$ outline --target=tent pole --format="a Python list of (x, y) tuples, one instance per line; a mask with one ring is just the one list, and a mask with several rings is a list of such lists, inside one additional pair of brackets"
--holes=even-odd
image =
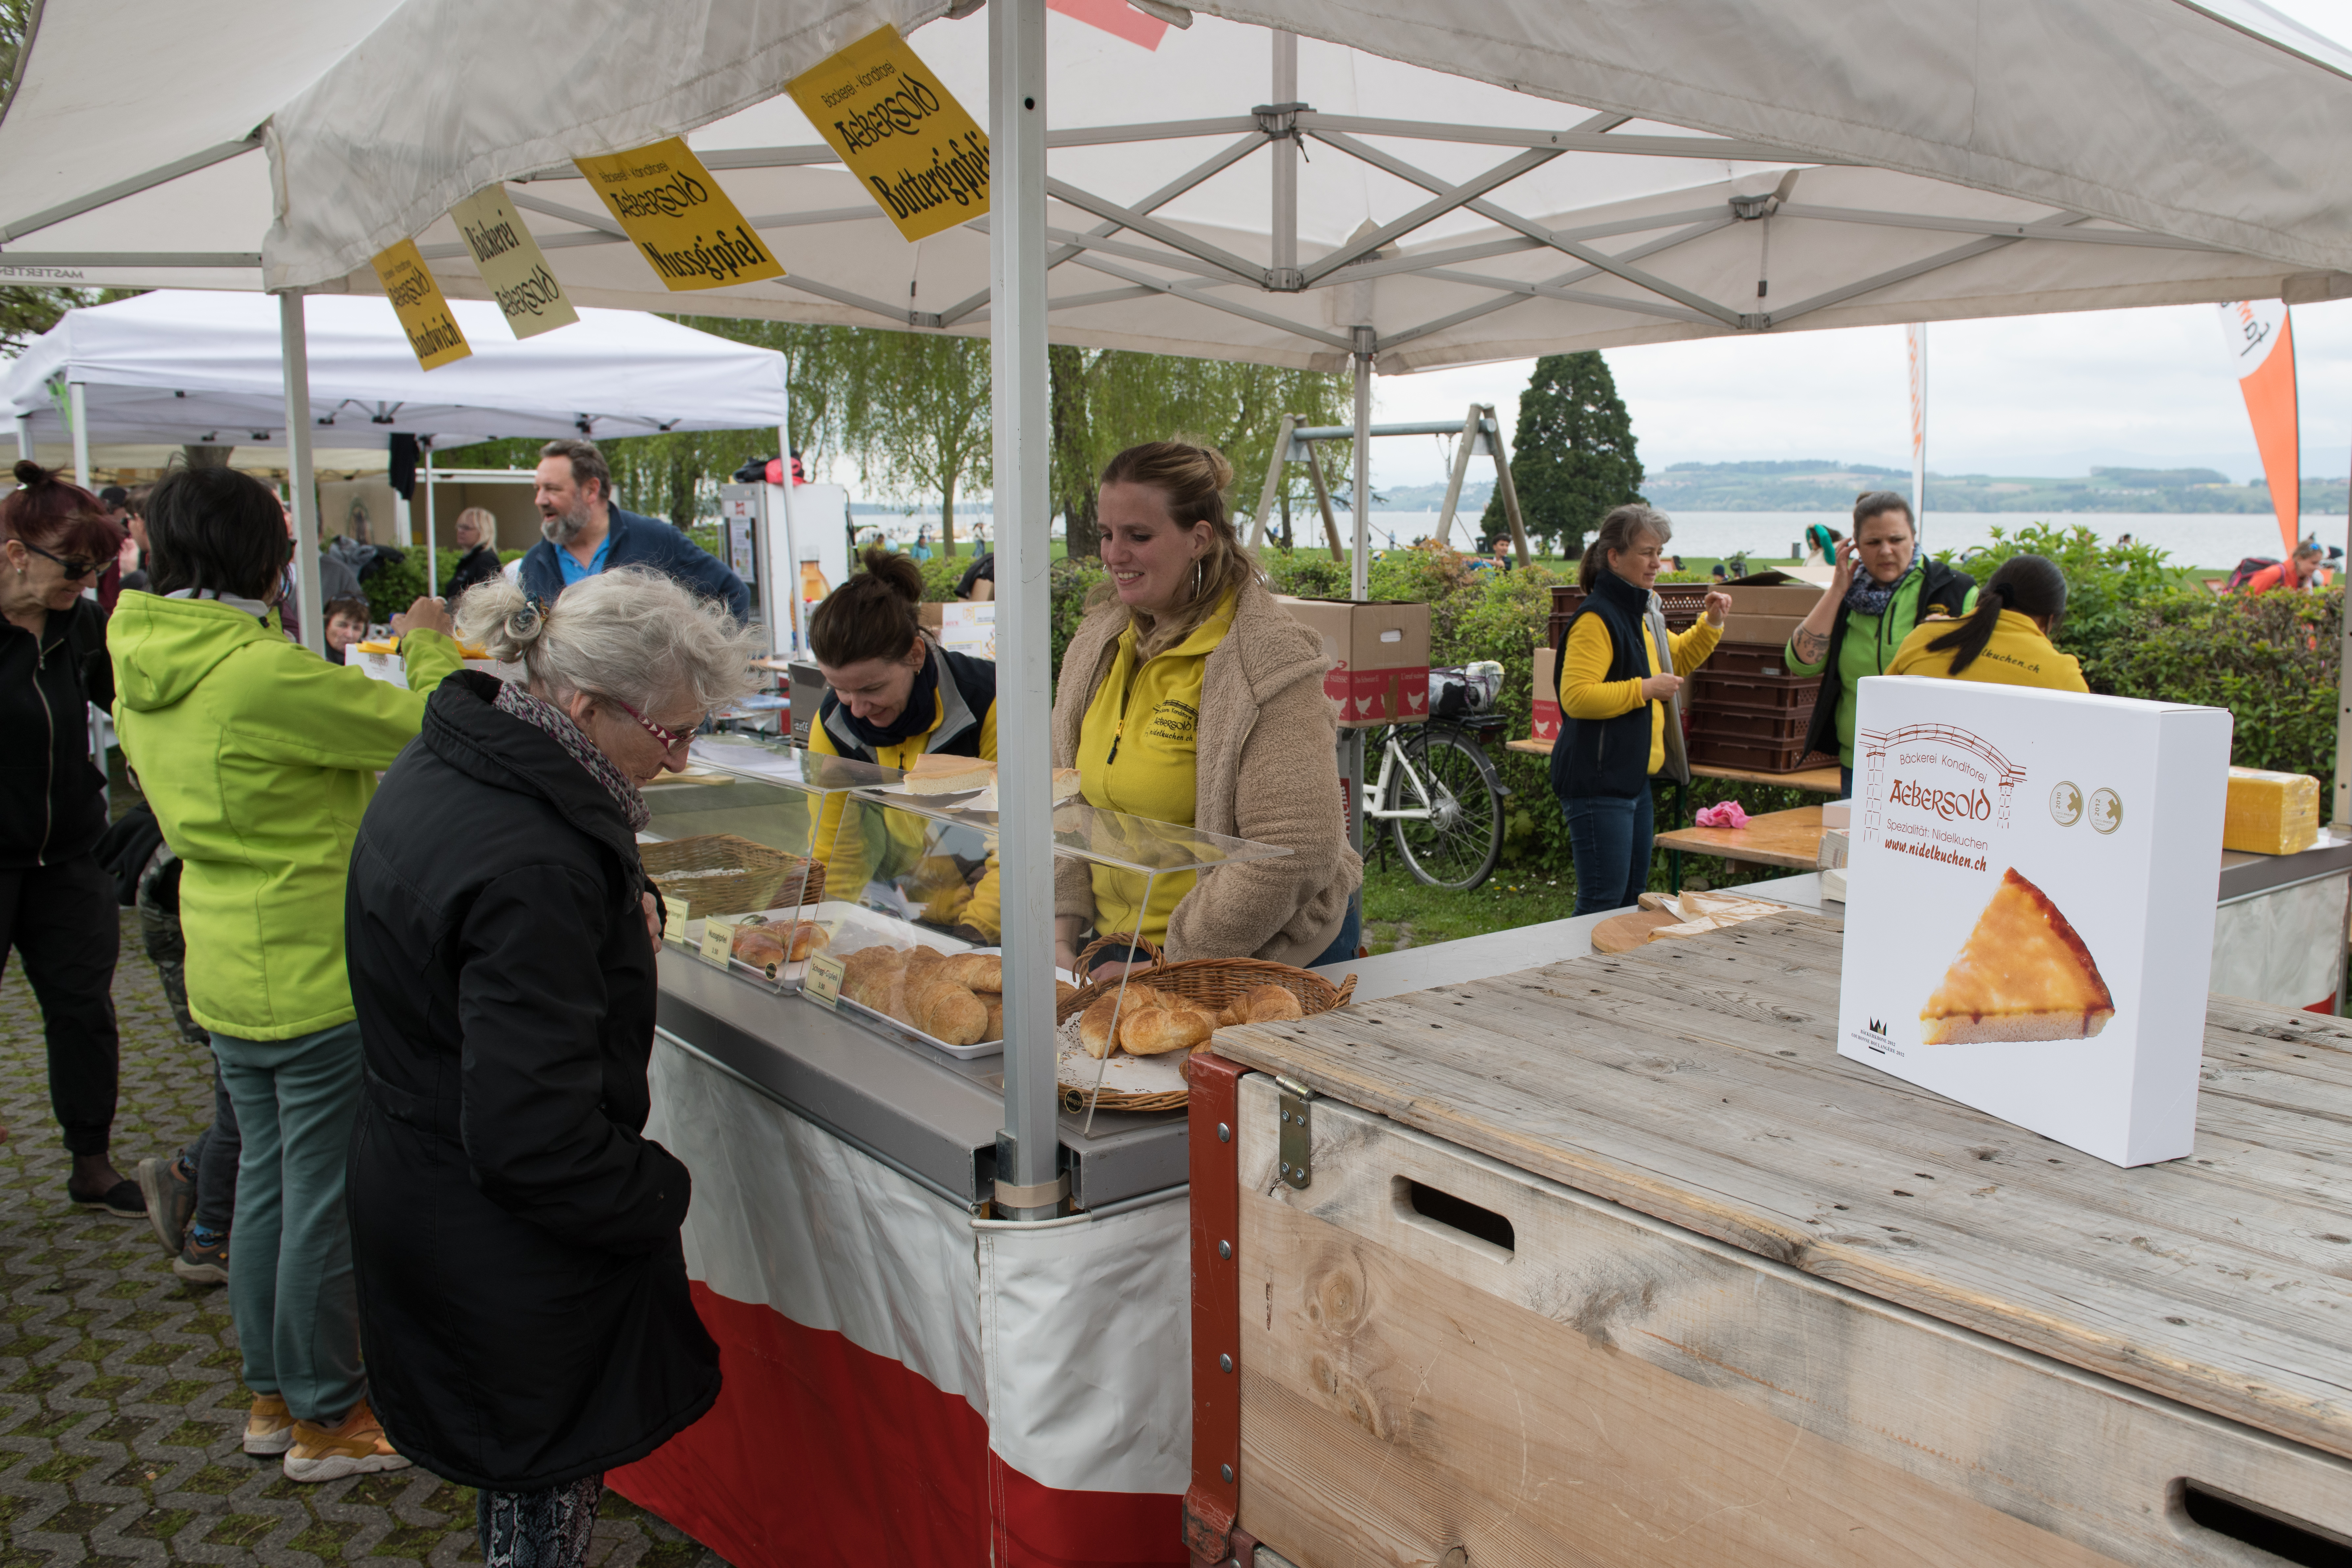
[(438, 581), (435, 567), (436, 519), (432, 470), (432, 438), (428, 436), (419, 436), (423, 464), (423, 488), (425, 498), (425, 549), (423, 578), (425, 594), (429, 597), (436, 595)]
[(304, 295), (297, 289), (279, 294), (281, 344), (283, 353), (289, 494), (296, 524), (295, 562), (302, 644), (313, 652), (324, 656), (319, 528), (311, 458), (310, 399)]
[(994, 414), (994, 513), (997, 522), (1000, 865), (1005, 986), (1004, 1124), (999, 1135), (993, 1198), (1000, 1218), (1048, 1219), (1064, 1212), (1067, 1179), (1060, 1173), (1056, 1073), (1050, 731), (1048, 411), (1045, 277), (1045, 0), (992, 0), (989, 5), (991, 181), (991, 335)]
[(85, 489), (91, 489), (91, 478), (85, 384), (76, 381), (68, 384), (69, 414), (72, 425), (71, 438), (72, 459), (76, 483)]
[(1369, 515), (1372, 494), (1370, 482), (1370, 425), (1371, 404), (1371, 375), (1375, 339), (1372, 327), (1360, 326), (1354, 329), (1354, 423), (1351, 482), (1354, 531), (1349, 597), (1360, 600), (1367, 598), (1369, 555)]
[(14, 419), (14, 425), (17, 457), (21, 461), (34, 458), (34, 448), (30, 415), (18, 414)]
[[(1272, 147), (1272, 268), (1277, 275), (1287, 278), (1297, 272), (1297, 160), (1299, 144), (1295, 132), (1276, 139)], [(1291, 104), (1297, 100), (1297, 37), (1292, 33), (1276, 29), (1272, 34), (1272, 104)]]
[(1450, 532), (1473, 449), (1479, 433), (1482, 413), (1481, 406), (1473, 403), (1469, 409), (1459, 446), (1450, 470), (1448, 483), (1437, 527), (1436, 541), (1441, 547), (1450, 547)]

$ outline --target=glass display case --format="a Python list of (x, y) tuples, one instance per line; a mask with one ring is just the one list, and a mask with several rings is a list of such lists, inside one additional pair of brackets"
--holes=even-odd
[[(880, 1035), (962, 1058), (1003, 1051), (996, 816), (993, 787), (961, 795), (914, 795), (896, 772), (739, 737), (703, 737), (693, 747), (694, 775), (646, 792), (654, 815), (642, 852), (667, 900), (685, 900), (687, 916), (670, 920), (669, 942), (750, 984), (784, 994), (803, 989), (812, 958), (839, 962), (837, 1010)], [(1102, 908), (1129, 923), (1106, 920), (1105, 929), (1129, 930), (1138, 913), (1171, 910), (1203, 870), (1288, 854), (1288, 850), (1104, 810), (1072, 798), (1054, 808), (1052, 854), (1086, 864)]]

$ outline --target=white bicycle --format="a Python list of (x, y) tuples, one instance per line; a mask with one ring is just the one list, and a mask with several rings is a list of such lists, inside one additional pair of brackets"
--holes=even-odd
[(1377, 732), (1378, 769), (1367, 764), (1360, 805), (1367, 824), (1383, 824), (1410, 873), (1423, 885), (1458, 890), (1473, 889), (1486, 881), (1498, 861), (1505, 825), (1504, 802), (1508, 794), (1479, 740), (1506, 725), (1505, 716), (1487, 711), (1500, 685), (1501, 668), (1497, 665), (1431, 671), (1431, 719), (1420, 723), (1390, 726)]

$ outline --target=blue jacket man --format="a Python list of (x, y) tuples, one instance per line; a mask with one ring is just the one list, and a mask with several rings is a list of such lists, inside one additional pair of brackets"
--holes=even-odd
[(520, 582), (525, 593), (545, 604), (553, 604), (566, 584), (615, 567), (638, 564), (664, 573), (700, 596), (723, 598), (739, 624), (749, 619), (751, 596), (738, 575), (667, 522), (628, 512), (610, 504), (610, 469), (593, 442), (563, 438), (547, 443), (537, 468), (536, 500), (545, 537), (520, 561)]

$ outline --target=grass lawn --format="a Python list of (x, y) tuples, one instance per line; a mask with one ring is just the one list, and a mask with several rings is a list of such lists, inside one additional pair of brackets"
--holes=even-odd
[(1374, 954), (1566, 918), (1573, 911), (1574, 889), (1570, 875), (1552, 879), (1503, 867), (1482, 888), (1467, 892), (1435, 889), (1418, 883), (1392, 857), (1384, 868), (1374, 857), (1366, 867), (1363, 889), (1364, 942)]

